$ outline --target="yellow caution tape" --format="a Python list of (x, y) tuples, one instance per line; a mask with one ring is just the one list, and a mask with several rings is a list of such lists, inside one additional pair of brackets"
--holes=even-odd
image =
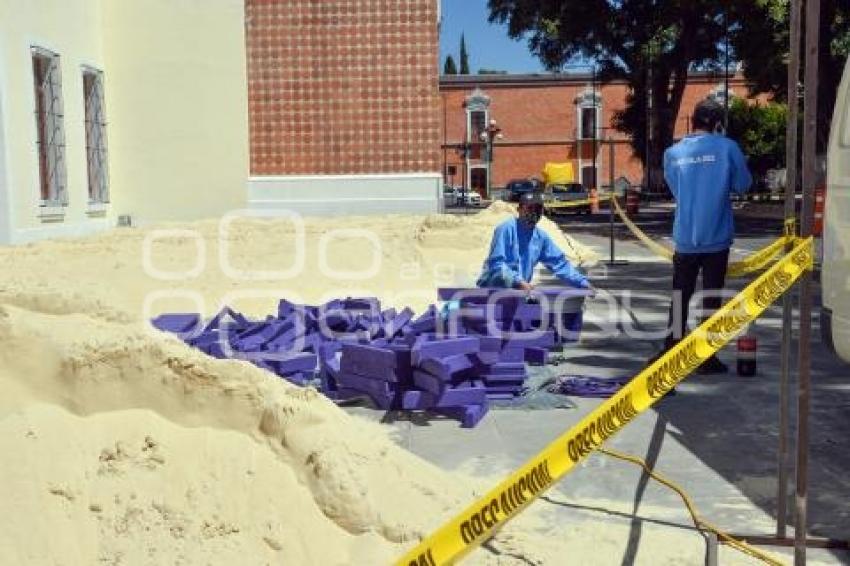
[[(580, 199), (582, 200), (564, 201), (551, 201), (544, 203), (544, 207), (553, 209), (586, 206), (592, 204), (592, 199)], [(598, 202), (602, 202), (611, 199), (611, 196), (598, 196)]]
[(395, 563), (399, 566), (433, 566), (450, 564), (484, 542), (589, 454), (664, 395), (730, 340), (792, 286), (799, 277), (813, 266), (813, 246), (811, 237), (797, 243), (793, 250), (755, 280), (696, 329), (660, 358), (643, 370), (616, 394), (601, 404), (576, 425), (555, 440), (487, 493), (416, 546)]
[[(762, 270), (768, 266), (783, 250), (787, 244), (792, 244), (796, 242), (793, 218), (785, 221), (784, 235), (767, 246), (756, 251), (746, 258), (742, 260), (728, 263), (727, 275), (731, 277), (739, 277)], [(615, 210), (623, 223), (642, 243), (660, 257), (672, 262), (675, 251), (663, 245), (654, 240), (644, 232), (625, 214), (616, 198), (612, 200)]]

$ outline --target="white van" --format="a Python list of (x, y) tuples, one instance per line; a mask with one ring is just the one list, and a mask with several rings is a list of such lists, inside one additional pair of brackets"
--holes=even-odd
[(827, 185), (825, 207), (821, 280), (823, 293), (821, 323), (823, 340), (845, 361), (850, 362), (850, 59), (848, 59), (838, 92), (829, 141), (827, 164)]

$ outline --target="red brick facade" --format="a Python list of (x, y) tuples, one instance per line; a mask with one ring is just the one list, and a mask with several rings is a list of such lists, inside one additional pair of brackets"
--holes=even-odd
[(246, 0), (247, 63), (249, 87), (251, 175), (348, 174), (432, 172), (440, 171), (440, 107), (438, 91), (438, 0)]
[[(475, 186), (485, 180), (486, 154), (474, 147), (467, 166), (459, 146), (467, 139), (468, 117), (467, 99), (478, 89), (489, 98), (488, 120), (495, 118), (505, 137), (494, 144), (491, 187), (502, 187), (511, 179), (540, 176), (545, 162), (572, 162), (577, 180), (581, 180), (580, 166), (593, 168), (593, 141), (578, 139), (579, 105), (577, 101), (586, 100), (592, 104), (593, 86), (589, 76), (515, 75), (441, 77), (440, 85), (444, 130), (441, 156), (444, 166), (455, 166), (456, 176), (445, 181)], [(614, 178), (624, 176), (637, 185), (644, 179), (641, 163), (635, 158), (627, 139), (611, 127), (614, 113), (624, 107), (628, 89), (624, 83), (596, 85), (596, 93), (601, 101), (600, 139), (614, 139)], [(676, 127), (677, 136), (687, 134), (693, 106), (723, 84), (723, 78), (696, 75), (692, 77), (686, 89)], [(600, 142), (596, 161), (600, 184), (607, 184), (609, 179), (610, 145)], [(747, 96), (747, 87), (740, 76), (730, 79), (730, 90), (734, 96)]]

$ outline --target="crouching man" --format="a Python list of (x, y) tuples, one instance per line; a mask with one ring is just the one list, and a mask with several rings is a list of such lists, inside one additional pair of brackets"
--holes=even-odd
[(483, 265), (483, 271), (477, 282), (478, 287), (501, 288), (511, 288), (529, 291), (533, 290), (532, 279), (535, 266), (540, 263), (550, 270), (554, 276), (576, 288), (593, 290), (589, 280), (566, 259), (565, 255), (545, 232), (537, 225), (543, 214), (543, 198), (539, 192), (531, 192), (521, 195), (518, 208), (519, 216), (505, 221), (495, 228), (489, 254)]

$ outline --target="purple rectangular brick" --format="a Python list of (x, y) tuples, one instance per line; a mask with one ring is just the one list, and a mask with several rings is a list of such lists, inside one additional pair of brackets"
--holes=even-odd
[(446, 388), (446, 382), (440, 378), (420, 370), (413, 370), (413, 382), (415, 386), (436, 396), (439, 397)]
[(511, 376), (509, 375), (518, 376), (524, 376), (526, 373), (526, 367), (524, 362), (505, 362), (503, 361), (492, 365), (488, 368), (488, 372), (493, 374)]
[(418, 368), (431, 374), (445, 381), (449, 381), (458, 377), (462, 374), (468, 374), (474, 365), (468, 354), (460, 354), (441, 358), (428, 358), (421, 361)]
[(555, 346), (555, 335), (553, 331), (550, 330), (546, 331), (537, 331), (525, 333), (523, 332), (516, 332), (509, 334), (506, 338), (505, 348), (515, 347), (524, 348), (534, 347), (545, 348), (549, 348)]
[[(483, 382), (478, 381), (466, 382), (456, 387), (449, 388), (445, 389), (441, 396), (433, 398), (433, 406), (437, 408), (443, 408), (472, 405), (480, 405), (486, 403), (486, 388)], [(425, 395), (430, 396), (430, 392)]]
[(424, 360), (430, 358), (443, 358), (455, 355), (464, 354), (470, 354), (478, 352), (480, 348), (480, 340), (476, 337), (464, 337), (460, 338), (453, 338), (424, 342), (417, 342), (412, 349), (412, 362), (415, 366), (419, 364)]
[(409, 379), (412, 375), (408, 356), (405, 350), (386, 347), (377, 347), (369, 345), (349, 344), (344, 344), (342, 348), (341, 371), (351, 373), (368, 376), (395, 382)]
[(374, 297), (368, 297), (354, 298), (350, 297), (342, 300), (342, 308), (347, 310), (368, 311), (377, 313), (380, 312), (380, 301)]
[(296, 353), (298, 354), (289, 355), (282, 359), (267, 359), (266, 362), (276, 369), (278, 374), (289, 374), (299, 372), (316, 372), (318, 364), (318, 358), (315, 354), (309, 353)]
[(377, 379), (341, 372), (337, 378), (337, 382), (340, 388), (346, 388), (361, 391), (368, 394), (377, 405), (382, 408), (388, 408), (394, 397), (396, 391), (392, 385), (383, 380)]
[(535, 365), (545, 365), (548, 360), (548, 349), (532, 347), (530, 348), (526, 348), (524, 352), (525, 361), (530, 364)]
[(203, 329), (201, 333), (219, 329), (225, 324), (232, 330), (239, 330), (251, 324), (243, 315), (226, 306), (209, 320)]
[(495, 385), (487, 384), (487, 391), (494, 393), (513, 393), (518, 394), (522, 391), (522, 386), (518, 384), (502, 385)]
[(487, 403), (479, 405), (472, 405), (464, 407), (439, 409), (439, 411), (447, 416), (461, 421), (461, 427), (466, 428), (473, 428), (480, 422), (489, 410), (489, 407)]
[(384, 337), (391, 339), (397, 335), (408, 325), (409, 325), (414, 315), (413, 311), (409, 308), (406, 308), (388, 320), (386, 320), (382, 328)]
[(285, 319), (291, 316), (295, 312), (296, 305), (286, 299), (281, 299), (278, 304), (277, 314), (278, 319)]
[(327, 329), (338, 332), (342, 332), (350, 330), (354, 324), (353, 319), (350, 313), (341, 309), (336, 309), (338, 310), (327, 311), (322, 314), (319, 319), (320, 323), (320, 328), (324, 331)]
[(499, 361), (509, 363), (524, 362), (524, 352), (525, 348), (523, 347), (512, 345), (508, 345), (500, 352)]
[(196, 313), (171, 313), (160, 315), (152, 320), (152, 325), (160, 330), (179, 334), (194, 330), (199, 325), (200, 319), (200, 315)]
[(426, 332), (432, 332), (436, 330), (437, 326), (437, 315), (424, 315), (411, 322), (409, 326), (412, 331), (418, 334)]

